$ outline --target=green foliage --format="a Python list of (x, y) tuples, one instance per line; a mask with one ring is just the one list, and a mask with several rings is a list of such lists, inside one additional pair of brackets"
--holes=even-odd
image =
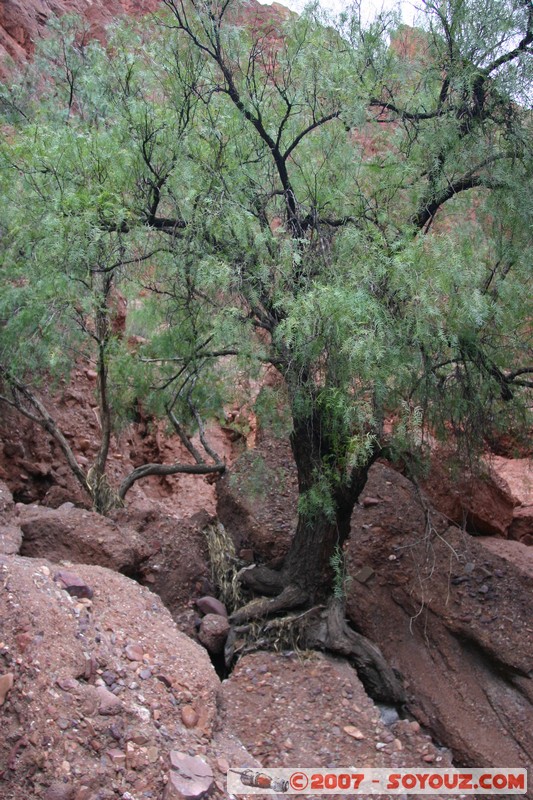
[(280, 389), (267, 386), (263, 386), (260, 391), (254, 404), (254, 410), (256, 414), (259, 427), (265, 429), (275, 437), (279, 439), (287, 439), (291, 432), (292, 428), (292, 422), (286, 396)]
[(317, 470), (314, 475), (311, 487), (305, 491), (300, 493), (298, 503), (298, 513), (305, 521), (307, 527), (311, 528), (318, 524), (325, 519), (330, 523), (334, 523), (336, 518), (336, 507), (332, 491), (332, 484), (333, 480), (331, 470), (327, 468), (325, 469)]
[(252, 500), (265, 499), (269, 493), (278, 491), (283, 487), (286, 476), (283, 468), (271, 468), (261, 455), (252, 451), (247, 451), (240, 456), (233, 472), (230, 477), (230, 482), (233, 487), (238, 489), (247, 497)]
[[(479, 0), (426, 3), (423, 29), (412, 35), (405, 55), (397, 15), (381, 14), (365, 28), (356, 12), (327, 22), (317, 6), (282, 23), (279, 41), (269, 31), (234, 24), (232, 6), (192, 2), (186, 19), (172, 2), (162, 26), (151, 19), (113, 26), (108, 47), (89, 41), (80, 21), (68, 16), (51, 22), (52, 34), (40, 47), (33, 67), (0, 92), (0, 106), (7, 135), (0, 151), (1, 228), (0, 363), (26, 379), (65, 374), (76, 358), (104, 359), (115, 420), (121, 425), (138, 402), (159, 416), (170, 410), (179, 422), (194, 431), (199, 417), (217, 417), (230, 396), (240, 393), (243, 373), (256, 380), (265, 362), (275, 365), (284, 380), (290, 425), (277, 399), (262, 391), (256, 403), (258, 415), (278, 433), (302, 440), (300, 511), (312, 525), (319, 517), (335, 520), (339, 497), (385, 444), (400, 457), (424, 450), (428, 436), (456, 437), (462, 449), (482, 449), (485, 435), (520, 418), (527, 425), (532, 363), (530, 242), (533, 215), (531, 116), (520, 104), (530, 90), (531, 60), (526, 4), (518, 0)], [(117, 295), (128, 301), (128, 334), (142, 338), (131, 344), (114, 324)], [(252, 467), (250, 481), (262, 484), (265, 469)]]
[(344, 599), (347, 589), (347, 585), (351, 579), (351, 577), (347, 575), (346, 557), (344, 551), (337, 544), (330, 559), (330, 565), (333, 571), (333, 583), (332, 587), (333, 591), (333, 597), (340, 600)]

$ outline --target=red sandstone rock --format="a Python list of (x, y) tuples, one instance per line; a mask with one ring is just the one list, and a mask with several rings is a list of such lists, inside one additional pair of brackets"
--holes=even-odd
[(60, 570), (54, 574), (54, 581), (69, 594), (74, 597), (91, 599), (94, 594), (93, 589), (86, 584), (78, 575), (64, 570)]
[(222, 652), (228, 635), (230, 626), (227, 618), (214, 614), (207, 614), (201, 622), (198, 638), (210, 653), (215, 654)]
[(227, 617), (227, 611), (223, 603), (214, 597), (206, 596), (195, 601), (196, 605), (202, 613)]
[(186, 798), (192, 800), (203, 797), (212, 789), (214, 781), (213, 773), (209, 765), (201, 758), (188, 755), (178, 751), (170, 751), (171, 770), (169, 780), (164, 793), (164, 800), (182, 800)]

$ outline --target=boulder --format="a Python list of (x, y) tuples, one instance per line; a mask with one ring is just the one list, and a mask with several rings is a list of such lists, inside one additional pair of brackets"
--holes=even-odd
[[(528, 721), (533, 717), (533, 690), (531, 667), (533, 600), (533, 554), (527, 558), (531, 550), (518, 542), (470, 537), (433, 510), (422, 509), (412, 483), (383, 464), (375, 464), (370, 471), (367, 491), (376, 497), (385, 489), (391, 501), (372, 508), (356, 508), (352, 520), (352, 536), (347, 550), (350, 575), (367, 566), (375, 573), (367, 582), (352, 581), (349, 585), (347, 611), (357, 629), (377, 643), (391, 664), (403, 675), (409, 690), (408, 710), (453, 752), (459, 763), (498, 767), (526, 766), (533, 756), (533, 730)], [(507, 552), (497, 552), (492, 546), (505, 547)], [(512, 558), (508, 551), (521, 548)]]
[(72, 562), (98, 565), (132, 574), (137, 570), (139, 563), (148, 556), (147, 545), (140, 535), (132, 528), (118, 523), (93, 512), (75, 508), (64, 508), (56, 510), (37, 506), (19, 507), (19, 518), (23, 536), (23, 543), (20, 551), (22, 555), (34, 557), (45, 557), (57, 562), (63, 560)]
[(475, 474), (464, 473), (460, 475), (456, 474), (454, 466), (449, 464), (445, 453), (434, 452), (429, 475), (421, 484), (435, 509), (446, 516), (449, 521), (461, 526), (465, 525), (470, 532), (479, 535), (494, 535), (507, 537), (513, 518), (514, 510), (518, 502), (507, 484), (495, 470), (488, 467), (483, 473)]
[[(0, 584), (9, 589), (0, 593), (0, 701), (2, 705), (2, 737), (0, 741), (0, 762), (3, 770), (1, 795), (12, 800), (26, 800), (30, 797), (60, 800), (118, 797), (144, 797), (147, 792), (160, 799), (168, 786), (169, 761), (174, 750), (187, 754), (185, 761), (174, 755), (171, 784), (182, 792), (193, 783), (186, 775), (188, 768), (202, 789), (218, 784), (212, 800), (223, 798), (223, 778), (217, 765), (219, 761), (246, 766), (251, 758), (241, 746), (242, 755), (235, 759), (235, 739), (227, 733), (218, 711), (220, 684), (206, 650), (179, 631), (159, 598), (127, 577), (98, 566), (76, 565), (76, 576), (94, 591), (92, 600), (72, 596), (53, 579), (63, 569), (43, 559), (0, 555)], [(196, 716), (194, 727), (184, 725), (182, 710), (193, 706)], [(143, 655), (143, 664), (129, 659), (135, 644)], [(200, 797), (201, 791), (183, 796)], [(201, 759), (203, 772), (196, 769)]]
[(222, 652), (229, 632), (230, 626), (227, 618), (216, 614), (207, 614), (201, 621), (198, 637), (200, 641), (211, 654), (218, 654)]
[(411, 722), (397, 718), (387, 726), (380, 720), (380, 709), (367, 695), (353, 667), (346, 660), (308, 651), (305, 658), (290, 652), (276, 653), (259, 651), (242, 656), (232, 673), (222, 684), (222, 706), (228, 729), (237, 732), (250, 751), (268, 767), (290, 767), (297, 764), (336, 767), (358, 764), (367, 767), (386, 767), (393, 768), (424, 766), (424, 757), (430, 757), (442, 767), (451, 766), (450, 753), (435, 746), (426, 733), (412, 727)]
[(528, 545), (533, 545), (533, 505), (517, 507), (514, 511), (513, 518), (509, 530), (509, 539), (520, 541)]

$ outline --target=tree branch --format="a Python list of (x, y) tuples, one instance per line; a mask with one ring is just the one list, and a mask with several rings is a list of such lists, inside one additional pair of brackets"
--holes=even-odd
[(285, 162), (289, 156), (293, 151), (296, 148), (306, 135), (329, 121), (339, 118), (340, 114), (340, 111), (336, 111), (319, 119), (314, 121), (298, 134), (282, 156)]
[(410, 222), (418, 230), (424, 229), (433, 219), (439, 208), (456, 195), (462, 192), (475, 188), (483, 187), (488, 188), (496, 188), (499, 184), (487, 178), (477, 175), (469, 174), (448, 184), (438, 195), (431, 200), (423, 203), (416, 214), (411, 218)]
[[(69, 444), (45, 406), (40, 402), (27, 385), (16, 379), (4, 366), (0, 364), (0, 376), (10, 388), (13, 395), (12, 400), (0, 395), (0, 400), (6, 402), (24, 416), (48, 432), (57, 443), (64, 455), (70, 468), (83, 489), (92, 497), (91, 491), (85, 474), (78, 462)], [(26, 408), (22, 400), (29, 404), (30, 408)]]
[(154, 475), (159, 476), (166, 476), (180, 473), (187, 474), (204, 475), (216, 473), (222, 474), (226, 469), (225, 463), (217, 463), (212, 465), (190, 464), (178, 463), (167, 465), (156, 463), (151, 463), (143, 465), (135, 469), (124, 479), (119, 488), (118, 496), (122, 501), (135, 482), (143, 478)]

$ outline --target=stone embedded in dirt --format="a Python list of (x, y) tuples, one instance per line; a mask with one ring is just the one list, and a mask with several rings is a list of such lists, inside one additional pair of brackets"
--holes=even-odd
[(192, 705), (184, 705), (181, 710), (181, 717), (184, 725), (188, 728), (194, 728), (198, 722), (199, 717), (198, 714)]
[(387, 726), (393, 725), (395, 723), (399, 720), (399, 715), (397, 710), (394, 706), (380, 705), (380, 717), (383, 724)]
[(107, 751), (107, 755), (113, 765), (114, 765), (117, 770), (126, 766), (126, 754), (121, 750), (117, 748), (112, 748)]
[(209, 613), (202, 619), (198, 635), (200, 641), (210, 653), (217, 654), (222, 652), (230, 629), (229, 621), (224, 617), (215, 614)]
[(122, 707), (121, 701), (111, 692), (106, 688), (100, 685), (96, 690), (98, 701), (98, 714), (105, 716), (111, 716), (119, 713)]
[(200, 798), (210, 792), (214, 784), (214, 775), (209, 765), (201, 758), (177, 751), (170, 751), (171, 770), (169, 780), (164, 793), (163, 800), (178, 800)]
[(382, 502), (379, 498), (367, 496), (363, 498), (360, 502), (361, 505), (366, 508), (369, 507), (377, 506), (378, 505)]
[(365, 566), (354, 574), (354, 578), (361, 583), (365, 583), (375, 574), (373, 569), (369, 566)]
[(91, 599), (94, 595), (93, 589), (86, 584), (78, 575), (64, 570), (60, 570), (54, 574), (54, 581), (69, 594), (74, 597)]
[(342, 728), (348, 735), (357, 740), (363, 740), (365, 737), (363, 733), (358, 729), (353, 726), (349, 725)]
[(141, 645), (137, 643), (129, 643), (125, 648), (125, 655), (130, 661), (134, 661), (141, 662), (144, 656), (144, 651)]
[(7, 695), (13, 687), (14, 681), (14, 675), (10, 672), (0, 676), (0, 706), (2, 706), (5, 700)]
[(111, 686), (118, 681), (118, 674), (111, 670), (105, 670), (101, 675), (102, 680), (104, 681), (107, 686)]
[(195, 601), (196, 605), (203, 614), (210, 614), (219, 615), (226, 618), (228, 616), (226, 608), (222, 602), (215, 598), (210, 596), (205, 596)]
[(226, 758), (220, 757), (218, 757), (216, 760), (217, 767), (222, 774), (227, 774), (230, 768), (230, 765)]
[(68, 677), (64, 678), (58, 678), (56, 682), (57, 686), (64, 691), (69, 692), (76, 690), (79, 686), (79, 682), (73, 678)]
[(71, 800), (74, 796), (74, 788), (68, 784), (57, 782), (53, 782), (45, 792), (43, 800)]
[(12, 511), (14, 507), (14, 503), (12, 494), (7, 485), (4, 481), (0, 480), (0, 512), (8, 512)]

